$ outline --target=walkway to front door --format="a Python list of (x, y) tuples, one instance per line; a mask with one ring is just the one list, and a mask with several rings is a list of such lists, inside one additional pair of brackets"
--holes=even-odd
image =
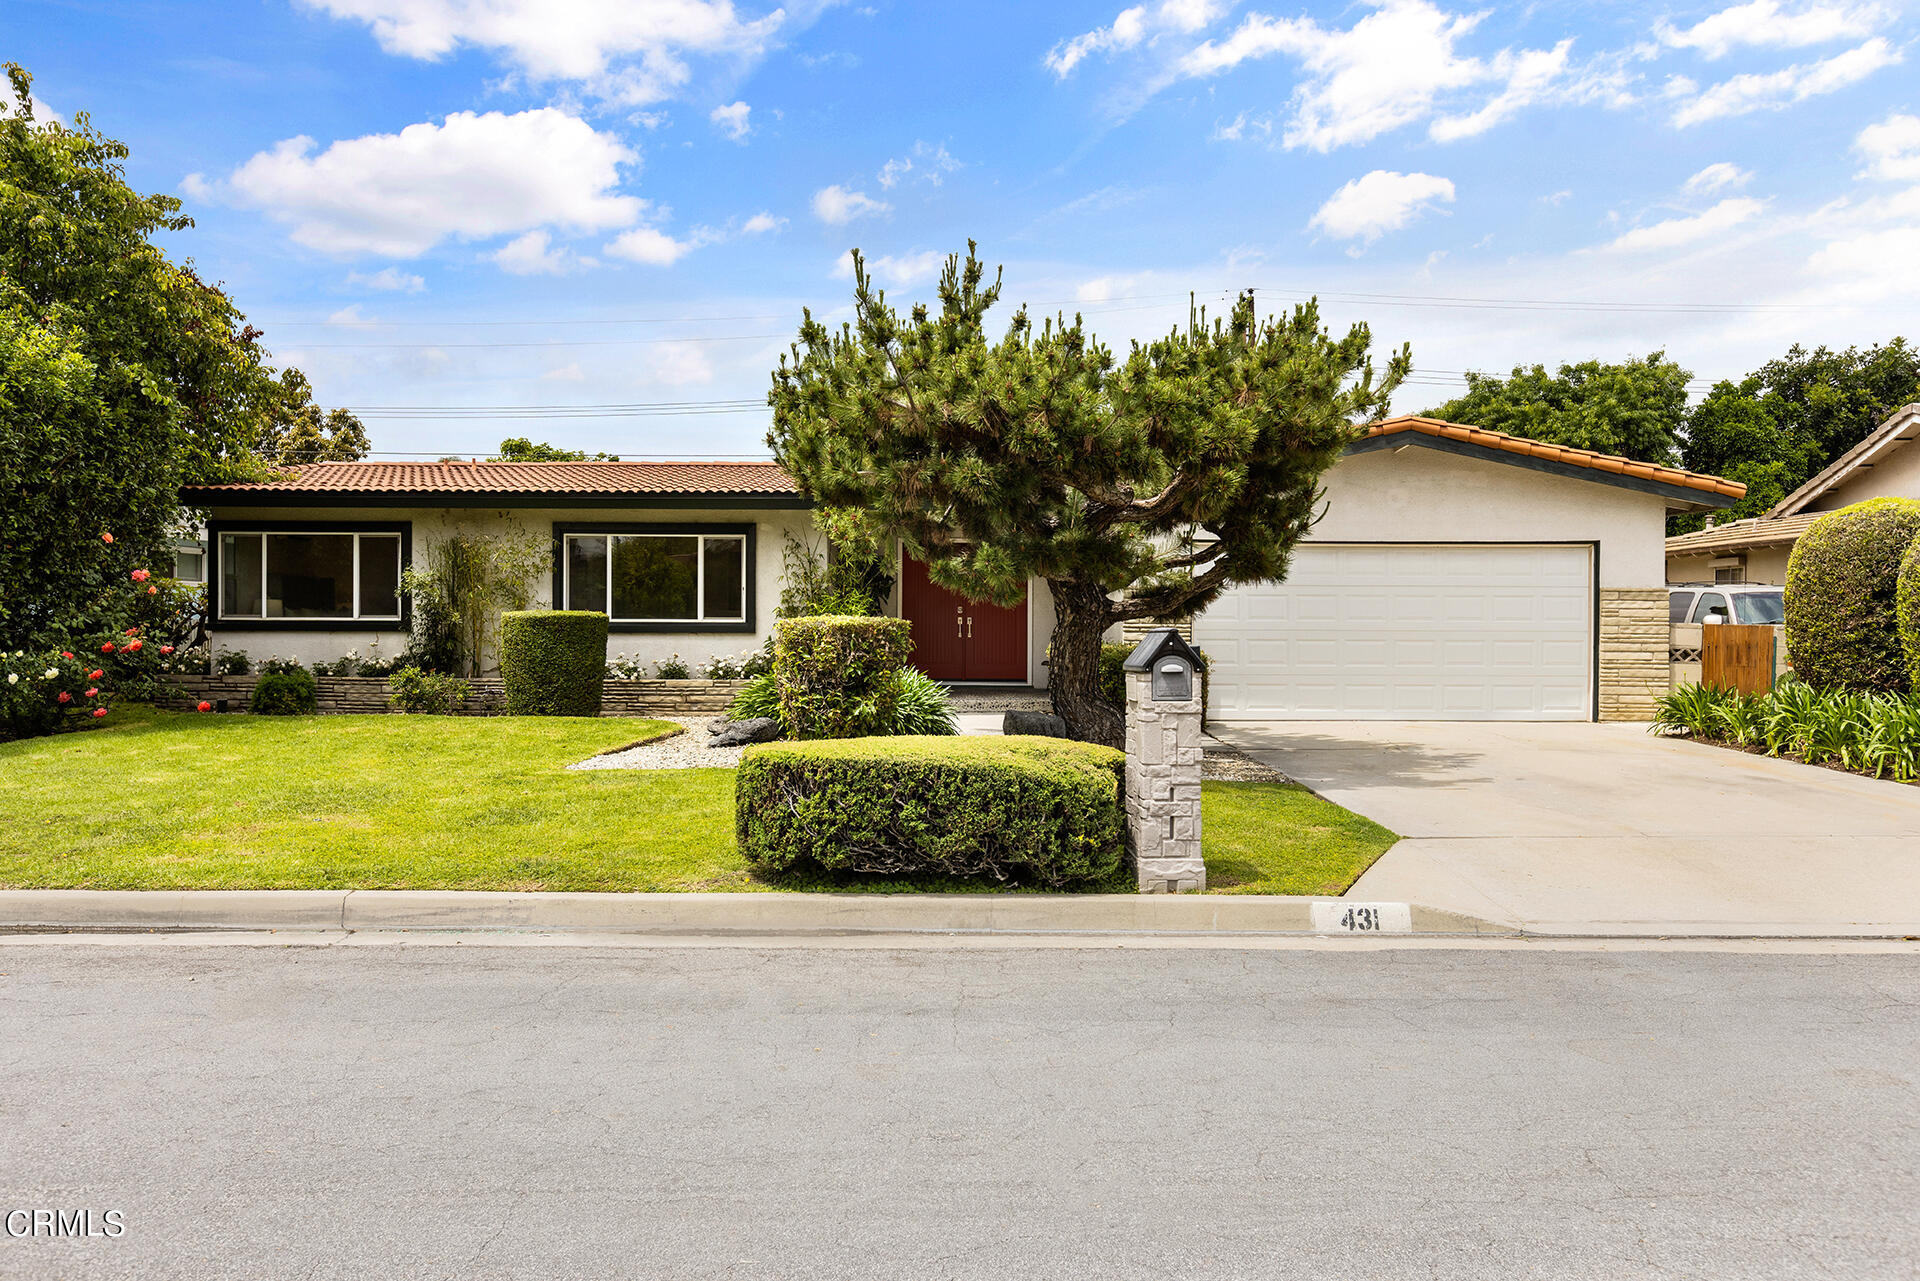
[(989, 603), (970, 601), (930, 581), (925, 564), (905, 557), (901, 583), (902, 616), (913, 623), (914, 665), (937, 680), (1024, 681), (1028, 680), (1027, 627), (1027, 601), (1009, 609)]

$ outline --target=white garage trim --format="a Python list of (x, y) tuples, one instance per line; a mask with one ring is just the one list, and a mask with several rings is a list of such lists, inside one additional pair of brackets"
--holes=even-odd
[(1209, 714), (1213, 719), (1589, 720), (1598, 718), (1599, 545), (1593, 541), (1346, 541), (1303, 544), (1297, 551), (1288, 581), (1230, 589), (1194, 622), (1194, 639), (1209, 655)]

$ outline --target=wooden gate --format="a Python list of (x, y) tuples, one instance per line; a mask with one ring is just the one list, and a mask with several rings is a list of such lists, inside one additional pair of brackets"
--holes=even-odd
[(1734, 690), (1744, 694), (1761, 694), (1774, 688), (1776, 629), (1768, 625), (1715, 624), (1702, 626), (1701, 683), (1706, 686)]

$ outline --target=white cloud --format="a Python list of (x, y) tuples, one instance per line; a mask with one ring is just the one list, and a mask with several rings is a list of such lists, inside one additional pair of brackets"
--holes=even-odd
[(1455, 184), (1445, 178), (1423, 173), (1401, 173), (1378, 169), (1345, 184), (1321, 206), (1308, 224), (1337, 238), (1371, 243), (1385, 233), (1405, 227), (1439, 203), (1451, 203), (1455, 197)]
[(948, 152), (944, 144), (929, 144), (923, 141), (916, 141), (905, 156), (887, 160), (876, 177), (882, 189), (891, 189), (909, 174), (918, 173), (921, 179), (936, 187), (942, 185), (946, 176), (964, 166)]
[(1868, 168), (1858, 176), (1888, 180), (1920, 182), (1920, 117), (1895, 113), (1882, 122), (1865, 127), (1856, 138), (1855, 149), (1868, 159)]
[(743, 141), (750, 131), (749, 115), (752, 108), (745, 101), (737, 101), (728, 105), (717, 107), (709, 114), (709, 120), (735, 141)]
[(1710, 59), (1719, 59), (1740, 45), (1793, 48), (1864, 36), (1878, 29), (1890, 16), (1879, 5), (1807, 4), (1789, 10), (1775, 0), (1754, 0), (1718, 11), (1682, 31), (1663, 19), (1655, 25), (1655, 35), (1668, 47), (1696, 49)]
[(534, 230), (521, 235), (490, 256), (504, 270), (513, 275), (565, 274), (585, 264), (567, 248), (553, 246), (550, 234), (544, 230)]
[(638, 227), (624, 233), (605, 246), (603, 250), (608, 255), (647, 265), (658, 266), (670, 266), (705, 241), (700, 238), (677, 239), (656, 227)]
[(857, 218), (889, 212), (891, 207), (888, 203), (874, 199), (859, 191), (851, 190), (839, 185), (831, 185), (816, 192), (812, 201), (813, 212), (821, 221), (831, 225), (843, 225)]
[[(1426, 0), (1377, 0), (1375, 9), (1347, 29), (1324, 27), (1309, 17), (1279, 19), (1252, 12), (1225, 38), (1203, 42), (1178, 61), (1175, 74), (1202, 79), (1228, 72), (1249, 61), (1284, 54), (1300, 61), (1307, 74), (1294, 92), (1283, 142), (1324, 152), (1340, 146), (1362, 143), (1389, 131), (1430, 118), (1429, 135), (1441, 142), (1477, 135), (1543, 98), (1593, 95), (1607, 88), (1604, 78), (1571, 76), (1569, 40), (1545, 50), (1502, 50), (1489, 58), (1460, 55), (1455, 46), (1476, 28), (1486, 14), (1450, 14)], [(1493, 94), (1467, 110), (1458, 99), (1471, 90), (1493, 89)]]
[(1629, 231), (1603, 247), (1609, 250), (1621, 252), (1642, 252), (1680, 248), (1714, 238), (1754, 219), (1765, 209), (1764, 201), (1748, 198), (1732, 198), (1722, 201), (1700, 214), (1669, 219)]
[(638, 106), (666, 96), (689, 79), (688, 54), (748, 58), (760, 56), (787, 17), (780, 8), (756, 20), (743, 20), (729, 0), (304, 0), (309, 6), (337, 18), (365, 22), (387, 53), (434, 61), (465, 46), (487, 49), (537, 82), (570, 81), (583, 84), (598, 97)]
[(1045, 63), (1059, 77), (1063, 78), (1071, 73), (1079, 63), (1092, 54), (1132, 48), (1140, 44), (1147, 34), (1148, 11), (1145, 6), (1136, 6), (1121, 11), (1112, 23), (1060, 42), (1046, 56)]
[(1889, 297), (1910, 297), (1920, 290), (1920, 226), (1910, 225), (1883, 229), (1833, 241), (1811, 255), (1807, 263), (1810, 274), (1829, 283), (1833, 293), (1844, 292), (1851, 301), (1872, 301)]
[(373, 319), (362, 314), (360, 305), (356, 303), (340, 309), (328, 316), (328, 324), (352, 328), (363, 328), (379, 323)]
[(1752, 173), (1727, 162), (1719, 162), (1706, 166), (1689, 177), (1681, 188), (1682, 193), (1689, 196), (1705, 196), (1744, 186), (1752, 179)]
[(346, 278), (349, 285), (380, 291), (415, 293), (425, 290), (425, 282), (423, 276), (403, 272), (392, 266), (370, 274), (350, 272)]
[(1751, 73), (1735, 76), (1684, 100), (1673, 116), (1673, 124), (1682, 127), (1765, 109), (1778, 109), (1806, 99), (1840, 90), (1902, 60), (1902, 55), (1884, 38), (1876, 37), (1850, 50), (1814, 63), (1794, 65), (1772, 73)]
[[(917, 251), (895, 256), (866, 257), (864, 261), (868, 274), (879, 287), (904, 288), (937, 277), (949, 256), (944, 251)], [(837, 260), (833, 273), (836, 278), (847, 279), (852, 277), (852, 257), (850, 253)]]
[(571, 382), (585, 382), (586, 376), (579, 362), (575, 361), (563, 366), (553, 368), (540, 375), (542, 381)]
[(292, 226), (292, 239), (310, 248), (344, 256), (370, 254), (398, 258), (417, 257), (447, 238), (480, 239), (551, 225), (583, 231), (623, 226), (637, 219), (644, 202), (616, 192), (621, 168), (638, 158), (617, 138), (553, 107), (513, 114), (456, 112), (442, 124), (419, 123), (398, 132), (336, 142), (316, 154), (314, 139), (296, 136), (250, 158), (215, 189), (234, 204), (261, 209)]
[(1233, 0), (1163, 0), (1157, 5), (1137, 5), (1121, 11), (1110, 24), (1057, 43), (1046, 56), (1045, 63), (1059, 78), (1065, 78), (1085, 59), (1097, 53), (1110, 54), (1157, 42), (1165, 36), (1198, 33), (1231, 10)]
[(747, 219), (741, 226), (741, 233), (748, 235), (759, 235), (777, 231), (785, 227), (787, 220), (773, 215), (767, 212), (761, 212)]

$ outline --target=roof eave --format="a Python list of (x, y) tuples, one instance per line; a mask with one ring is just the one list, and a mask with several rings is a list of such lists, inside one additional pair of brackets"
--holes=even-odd
[(1777, 503), (1766, 515), (1773, 517), (1786, 517), (1802, 513), (1807, 505), (1849, 478), (1867, 458), (1890, 446), (1897, 447), (1920, 437), (1903, 435), (1905, 427), (1920, 426), (1920, 403), (1909, 403), (1896, 410), (1874, 431)]
[(221, 487), (183, 487), (179, 492), (182, 505), (193, 508), (290, 507), (565, 508), (661, 508), (808, 509), (813, 503), (795, 492), (682, 491), (635, 493), (576, 493), (541, 491), (372, 491), (297, 489), (232, 489)]
[(1415, 446), (1662, 497), (1669, 512), (1698, 512), (1725, 509), (1739, 501), (1738, 496), (1716, 493), (1655, 479), (1638, 477), (1507, 450), (1485, 444), (1430, 434), (1410, 427), (1365, 437), (1349, 446), (1345, 452), (1350, 455)]

